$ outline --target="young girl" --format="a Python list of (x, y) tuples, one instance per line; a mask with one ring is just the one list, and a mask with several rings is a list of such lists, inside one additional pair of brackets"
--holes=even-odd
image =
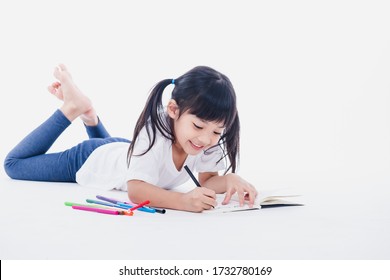
[[(136, 203), (150, 199), (151, 206), (198, 212), (214, 207), (216, 203), (216, 193), (226, 193), (223, 204), (228, 203), (232, 195), (237, 192), (241, 206), (246, 198), (252, 207), (258, 191), (249, 183), (235, 174), (239, 152), (239, 119), (236, 107), (236, 96), (230, 80), (224, 75), (211, 68), (202, 66), (196, 67), (175, 80), (169, 79), (163, 80), (155, 85), (136, 124), (132, 141), (121, 138), (110, 137), (96, 113), (91, 102), (74, 84), (69, 72), (62, 63), (54, 71), (54, 76), (58, 80), (48, 87), (49, 91), (63, 102), (62, 106), (50, 117), (21, 141), (7, 156), (4, 164), (6, 172), (11, 178), (25, 180), (68, 182), (76, 182), (83, 185), (105, 189), (127, 190), (129, 199)], [(78, 117), (84, 122), (89, 139), (68, 150), (57, 153), (46, 153), (62, 132)], [(197, 187), (187, 193), (176, 192), (171, 189), (186, 182), (190, 177), (184, 169), (185, 165), (199, 174), (199, 181), (202, 187)], [(171, 98), (166, 107), (162, 106), (162, 93), (169, 84), (174, 84)], [(220, 170), (225, 170), (224, 175), (218, 175)]]

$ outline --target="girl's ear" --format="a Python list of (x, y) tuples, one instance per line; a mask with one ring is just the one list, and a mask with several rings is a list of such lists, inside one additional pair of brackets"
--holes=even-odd
[(167, 112), (170, 117), (171, 118), (175, 120), (179, 118), (179, 108), (175, 100), (174, 99), (170, 99), (167, 106)]

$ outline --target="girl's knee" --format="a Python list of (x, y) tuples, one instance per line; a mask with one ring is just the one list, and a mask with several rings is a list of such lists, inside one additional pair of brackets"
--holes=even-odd
[(17, 159), (7, 156), (4, 161), (4, 169), (6, 173), (9, 177), (13, 179), (17, 179), (16, 164)]

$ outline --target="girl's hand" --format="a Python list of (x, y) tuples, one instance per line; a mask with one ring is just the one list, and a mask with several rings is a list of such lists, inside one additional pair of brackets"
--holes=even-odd
[(215, 191), (212, 190), (207, 188), (202, 187), (198, 187), (183, 195), (183, 204), (184, 208), (183, 210), (194, 212), (201, 212), (204, 210), (208, 210), (215, 207), (217, 204), (216, 199), (216, 195)]
[(253, 185), (243, 179), (239, 176), (233, 173), (232, 173), (225, 175), (226, 177), (226, 194), (224, 199), (222, 203), (223, 205), (228, 204), (233, 194), (237, 192), (240, 206), (243, 206), (245, 200), (248, 200), (249, 207), (253, 207), (255, 199), (257, 195), (257, 191)]

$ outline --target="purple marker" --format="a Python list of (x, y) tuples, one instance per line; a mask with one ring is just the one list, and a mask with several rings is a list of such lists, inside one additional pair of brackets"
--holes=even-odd
[(95, 197), (101, 200), (109, 202), (114, 204), (121, 203), (123, 202), (112, 198), (108, 198), (103, 196), (98, 195)]

